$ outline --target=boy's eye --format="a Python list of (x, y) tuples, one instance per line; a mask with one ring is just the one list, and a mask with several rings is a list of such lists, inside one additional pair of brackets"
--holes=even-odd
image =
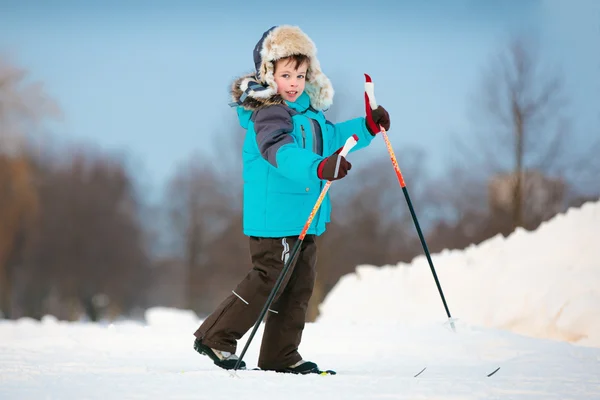
[(305, 75), (298, 75), (299, 80), (300, 79), (304, 79), (305, 77)]
[(284, 78), (289, 78), (290, 75), (288, 74), (282, 74), (281, 76)]

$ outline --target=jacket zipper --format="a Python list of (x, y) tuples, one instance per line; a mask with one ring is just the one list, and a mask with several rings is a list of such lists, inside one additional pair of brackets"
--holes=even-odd
[(306, 148), (306, 137), (305, 130), (303, 125), (301, 125), (302, 139), (302, 147), (305, 148)]

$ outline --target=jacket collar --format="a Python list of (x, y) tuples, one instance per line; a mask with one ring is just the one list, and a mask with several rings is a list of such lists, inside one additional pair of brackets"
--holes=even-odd
[(310, 99), (309, 95), (305, 92), (303, 92), (299, 98), (294, 102), (285, 101), (285, 104), (289, 107), (298, 112), (303, 113), (310, 107)]

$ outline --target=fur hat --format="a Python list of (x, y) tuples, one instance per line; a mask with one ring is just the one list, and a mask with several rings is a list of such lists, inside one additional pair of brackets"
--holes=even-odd
[(256, 108), (252, 103), (282, 103), (283, 101), (277, 99), (277, 85), (274, 79), (274, 70), (273, 61), (296, 54), (301, 54), (309, 57), (309, 65), (306, 80), (305, 91), (311, 100), (311, 104), (315, 109), (322, 110), (330, 107), (333, 100), (334, 91), (330, 81), (320, 68), (320, 64), (316, 56), (317, 50), (314, 43), (299, 27), (286, 25), (272, 27), (266, 31), (256, 45), (253, 52), (255, 68), (255, 74), (251, 76), (245, 76), (235, 81), (232, 93), (235, 103)]

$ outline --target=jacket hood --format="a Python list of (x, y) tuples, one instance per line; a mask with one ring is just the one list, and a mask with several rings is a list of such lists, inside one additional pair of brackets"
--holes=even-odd
[(231, 97), (233, 101), (230, 105), (233, 106), (241, 106), (247, 110), (254, 111), (271, 105), (280, 104), (284, 104), (283, 98), (274, 90), (260, 83), (254, 74), (247, 74), (234, 80), (231, 86)]

